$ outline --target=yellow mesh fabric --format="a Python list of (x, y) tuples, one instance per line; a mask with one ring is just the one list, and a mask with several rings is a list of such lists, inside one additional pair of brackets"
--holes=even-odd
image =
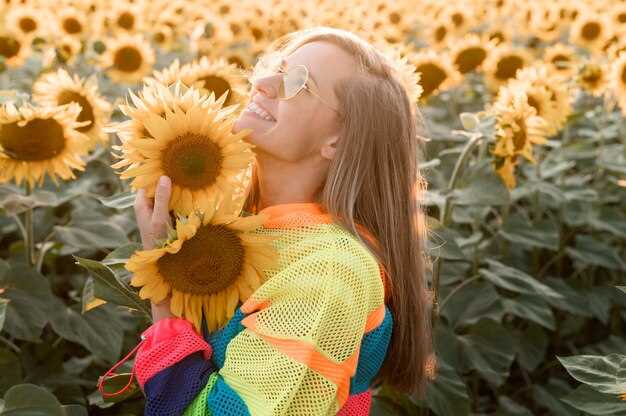
[(350, 378), (354, 375), (367, 317), (384, 302), (384, 288), (377, 261), (362, 244), (340, 226), (328, 222), (326, 217), (309, 212), (305, 218), (288, 214), (282, 222), (280, 218), (271, 219), (258, 233), (280, 236), (274, 243), (280, 254), (277, 269), (267, 271), (268, 280), (240, 307), (247, 317), (241, 322), (246, 328), (228, 344), (225, 362), (220, 374), (228, 384), (243, 400), (252, 415), (335, 415), (348, 397)]

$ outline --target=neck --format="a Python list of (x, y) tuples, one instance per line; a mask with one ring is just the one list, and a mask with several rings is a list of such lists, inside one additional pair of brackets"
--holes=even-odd
[(282, 204), (296, 203), (319, 202), (319, 194), (327, 173), (326, 169), (308, 159), (292, 163), (269, 158), (257, 157), (257, 173), (259, 188), (258, 211), (270, 206)]

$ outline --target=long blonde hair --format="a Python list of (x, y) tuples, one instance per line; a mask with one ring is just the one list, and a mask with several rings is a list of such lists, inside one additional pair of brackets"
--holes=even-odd
[[(374, 383), (383, 382), (398, 390), (424, 397), (428, 379), (427, 368), (432, 349), (430, 306), (425, 275), (429, 260), (425, 254), (425, 243), (427, 232), (424, 214), (420, 203), (426, 184), (417, 166), (423, 140), (417, 131), (424, 126), (419, 111), (410, 104), (406, 91), (389, 60), (373, 46), (351, 32), (327, 27), (317, 27), (288, 34), (274, 41), (269, 52), (290, 53), (304, 44), (316, 41), (327, 41), (350, 53), (358, 63), (357, 74), (338, 83), (335, 92), (342, 110), (340, 118), (341, 132), (335, 157), (331, 162), (328, 175), (320, 194), (320, 201), (335, 220), (358, 238), (373, 252), (389, 276), (391, 293), (388, 303), (393, 315), (392, 339), (382, 366)], [(254, 166), (244, 210), (255, 213), (259, 195), (258, 177)], [(359, 234), (358, 226), (363, 226), (375, 238), (373, 242)]]

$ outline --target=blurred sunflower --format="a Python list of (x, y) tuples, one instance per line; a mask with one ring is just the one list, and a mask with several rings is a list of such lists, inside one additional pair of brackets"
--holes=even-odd
[(18, 108), (11, 103), (0, 106), (0, 182), (5, 183), (13, 179), (18, 186), (23, 181), (29, 185), (31, 189), (37, 184), (42, 184), (46, 174), (58, 185), (57, 179), (69, 180), (76, 178), (72, 169), (83, 170), (85, 163), (81, 157), (88, 152), (85, 146), (86, 138), (76, 129), (85, 125), (76, 121), (80, 111), (80, 105), (73, 103), (59, 107), (39, 108), (26, 104)]
[(430, 51), (420, 52), (408, 56), (409, 60), (415, 67), (416, 72), (420, 74), (420, 84), (423, 89), (421, 99), (426, 100), (431, 96), (450, 87), (458, 82), (460, 78), (452, 63), (448, 54), (443, 52), (438, 53), (431, 50)]
[[(150, 84), (154, 82), (158, 82), (168, 87), (174, 84), (178, 81), (182, 81), (183, 74), (189, 70), (190, 66), (189, 64), (185, 64), (181, 66), (178, 57), (168, 66), (159, 71), (153, 71), (152, 75), (143, 79), (145, 84)], [(189, 87), (190, 85), (184, 85)]]
[(81, 10), (71, 7), (63, 8), (55, 15), (58, 23), (58, 27), (61, 33), (71, 36), (79, 37), (83, 37), (86, 33), (88, 29), (87, 23), (87, 17)]
[(528, 102), (536, 111), (538, 116), (542, 117), (548, 123), (547, 135), (551, 136), (557, 133), (565, 124), (567, 119), (572, 112), (571, 99), (569, 89), (564, 80), (554, 75), (545, 64), (539, 64), (532, 67), (528, 67), (519, 71), (516, 79), (509, 81), (512, 88), (526, 93)]
[(79, 39), (75, 37), (67, 35), (61, 37), (53, 40), (53, 44), (56, 51), (56, 56), (59, 61), (65, 64), (72, 64), (80, 54), (83, 45)]
[(612, 78), (613, 88), (615, 95), (617, 99), (622, 112), (626, 115), (626, 52), (622, 52), (619, 56), (617, 60), (612, 64)]
[(199, 62), (193, 62), (181, 78), (185, 85), (197, 87), (204, 93), (208, 93), (213, 92), (217, 99), (227, 92), (225, 104), (227, 106), (238, 103), (243, 105), (247, 99), (247, 82), (241, 71), (235, 65), (229, 64), (223, 59), (212, 60), (206, 57), (202, 57)]
[(81, 79), (78, 75), (70, 76), (64, 69), (60, 69), (55, 73), (48, 73), (39, 78), (32, 86), (33, 99), (41, 106), (53, 106), (62, 105), (74, 102), (80, 105), (81, 109), (77, 122), (89, 122), (85, 126), (76, 128), (79, 132), (84, 133), (88, 138), (87, 150), (93, 150), (97, 143), (104, 144), (108, 143), (108, 136), (103, 130), (103, 126), (108, 120), (111, 110), (111, 106), (98, 92), (97, 80), (93, 76), (86, 80)]
[(203, 213), (194, 212), (188, 218), (180, 217), (176, 219), (176, 233), (170, 232), (170, 237), (162, 247), (150, 250), (138, 251), (130, 258), (125, 267), (133, 274), (130, 284), (140, 288), (139, 297), (159, 303), (171, 295), (170, 309), (174, 316), (186, 319), (192, 323), (199, 333), (202, 329), (203, 316), (206, 321), (208, 331), (212, 332), (220, 328), (232, 317), (239, 302), (244, 302), (266, 280), (265, 271), (275, 267), (276, 252), (272, 243), (273, 237), (253, 232), (267, 220), (265, 215), (241, 217), (234, 213), (227, 198), (224, 203)]
[(531, 54), (526, 50), (521, 48), (517, 48), (507, 44), (496, 47), (484, 63), (485, 67), (486, 80), (491, 89), (495, 91), (509, 80), (515, 77), (518, 70), (528, 65), (533, 60)]
[(409, 61), (408, 55), (414, 52), (408, 47), (394, 47), (390, 45), (382, 45), (377, 45), (379, 49), (387, 58), (397, 74), (399, 79), (406, 91), (409, 101), (412, 106), (416, 106), (418, 103), (423, 90), (422, 86), (420, 84), (420, 74), (416, 73), (416, 69)]
[(108, 41), (106, 50), (101, 59), (108, 75), (116, 82), (125, 83), (134, 83), (139, 81), (151, 70), (155, 60), (155, 53), (148, 41), (140, 35), (127, 35), (123, 34)]
[(494, 41), (482, 38), (474, 34), (469, 34), (459, 41), (452, 42), (450, 46), (452, 60), (459, 73), (464, 74), (481, 69), (483, 63), (492, 51), (497, 47)]
[[(495, 147), (492, 152), (495, 156), (504, 157), (510, 157), (514, 155), (521, 155), (531, 162), (536, 163), (532, 153), (534, 145), (545, 143), (548, 130), (548, 126), (545, 120), (537, 115), (535, 110), (528, 102), (527, 96), (524, 92), (513, 89), (510, 94), (500, 93), (496, 101), (489, 111), (495, 115), (496, 121)], [(504, 85), (505, 89), (510, 87)]]
[[(226, 192), (232, 187), (232, 179), (248, 168), (253, 159), (252, 145), (242, 140), (251, 131), (247, 129), (235, 134), (231, 132), (235, 119), (233, 115), (234, 107), (222, 108), (226, 95), (215, 101), (214, 95), (201, 95), (198, 89), (184, 87), (180, 82), (169, 88), (155, 83), (145, 88), (142, 98), (130, 93), (136, 109), (129, 106), (119, 106), (123, 113), (132, 118), (138, 118), (148, 134), (129, 138), (120, 148), (124, 154), (115, 156), (123, 159), (111, 166), (116, 169), (128, 166), (120, 175), (121, 179), (134, 178), (131, 184), (133, 190), (145, 188), (147, 197), (153, 197), (159, 176), (166, 175), (172, 179), (172, 194), (169, 208), (186, 216), (196, 209), (207, 210)], [(158, 102), (163, 109), (163, 115), (146, 110), (150, 104), (145, 97)], [(129, 125), (117, 125), (118, 130), (127, 130)]]
[(174, 30), (170, 27), (164, 24), (161, 24), (151, 31), (151, 39), (154, 43), (158, 47), (165, 51), (171, 51), (176, 41), (176, 36)]
[(577, 45), (588, 49), (591, 51), (597, 51), (610, 36), (613, 29), (610, 20), (604, 16), (585, 9), (583, 13), (579, 14), (577, 18), (573, 23), (570, 29), (570, 42)]
[(550, 65), (554, 73), (564, 78), (569, 78), (574, 74), (577, 60), (577, 55), (574, 49), (570, 46), (560, 43), (558, 43), (545, 49), (543, 57), (543, 61)]
[(143, 29), (143, 8), (142, 3), (115, 2), (111, 4), (112, 8), (109, 12), (109, 20), (111, 25), (110, 29), (114, 31), (130, 32), (137, 33)]
[(428, 25), (426, 37), (429, 39), (428, 45), (435, 48), (442, 47), (453, 37), (452, 32), (449, 26), (449, 23), (441, 19), (438, 19)]
[(4, 18), (7, 29), (20, 34), (24, 37), (31, 39), (36, 36), (46, 35), (45, 24), (47, 18), (45, 9), (41, 8), (37, 8), (27, 5), (22, 5), (18, 6), (10, 7)]
[(18, 67), (22, 65), (31, 52), (30, 43), (14, 32), (4, 30), (0, 30), (0, 57), (4, 58), (4, 63), (7, 67), (12, 68)]
[[(228, 21), (221, 19), (211, 12), (209, 10), (206, 14), (203, 22), (196, 23), (190, 33), (189, 40), (190, 48), (193, 53), (198, 56), (212, 56), (215, 49), (221, 50), (225, 49), (230, 45), (234, 43), (234, 34), (232, 28)], [(235, 27), (241, 32), (241, 28), (238, 26)]]
[(453, 3), (447, 3), (449, 4), (446, 8), (441, 18), (447, 23), (447, 27), (458, 36), (464, 36), (474, 24), (473, 8), (466, 6), (468, 5)]
[(511, 156), (504, 156), (506, 157), (494, 156), (493, 160), (492, 165), (497, 174), (501, 177), (503, 181), (509, 190), (513, 189), (516, 185), (515, 168), (518, 162), (518, 158), (516, 154)]
[(604, 94), (606, 90), (608, 82), (608, 75), (604, 64), (588, 61), (579, 66), (578, 71), (575, 78), (577, 83), (582, 89), (595, 96), (600, 96)]

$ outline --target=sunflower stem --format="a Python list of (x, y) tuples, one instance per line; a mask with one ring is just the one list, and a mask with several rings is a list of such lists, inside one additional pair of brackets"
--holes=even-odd
[[(26, 209), (24, 216), (24, 226), (26, 233), (24, 244), (25, 244), (25, 251), (27, 262), (27, 264), (31, 267), (35, 265), (34, 250), (35, 252), (34, 241), (34, 232), (33, 215), (33, 211), (32, 206)], [(27, 182), (26, 187), (26, 196), (31, 195), (32, 191), (31, 187)]]
[[(457, 185), (458, 180), (466, 161), (472, 153), (473, 148), (477, 145), (484, 136), (478, 132), (467, 142), (455, 164), (450, 181), (446, 190), (443, 208), (440, 216), (440, 220), (442, 227), (447, 226), (451, 215), (453, 204), (451, 194)], [(432, 292), (433, 292), (431, 318), (432, 329), (434, 330), (439, 316), (439, 289), (440, 273), (443, 261), (440, 255), (434, 263), (433, 269)]]

